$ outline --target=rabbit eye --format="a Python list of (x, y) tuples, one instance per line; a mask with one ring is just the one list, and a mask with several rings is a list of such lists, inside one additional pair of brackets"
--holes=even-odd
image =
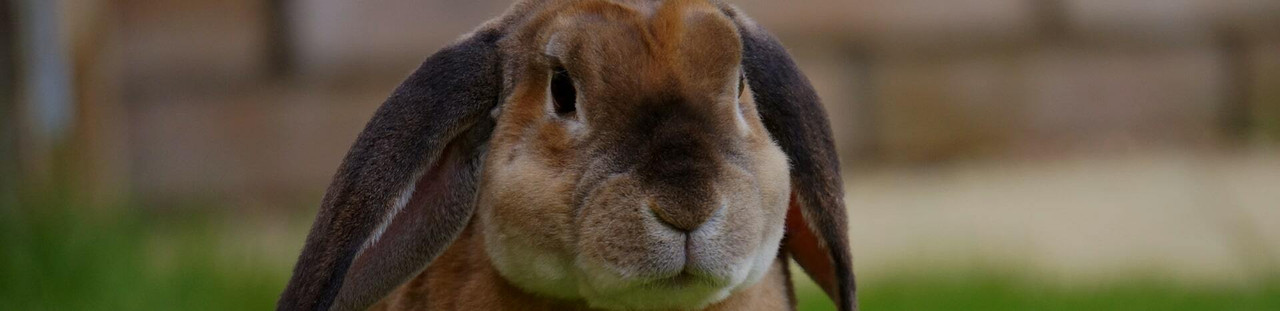
[(744, 85), (745, 77), (745, 73), (741, 72), (740, 72), (738, 84), (738, 92), (737, 97), (741, 97), (745, 88), (745, 83)]
[(567, 71), (562, 67), (557, 66), (553, 71), (550, 85), (550, 89), (553, 101), (554, 109), (557, 114), (568, 114), (576, 111), (576, 91), (572, 80)]

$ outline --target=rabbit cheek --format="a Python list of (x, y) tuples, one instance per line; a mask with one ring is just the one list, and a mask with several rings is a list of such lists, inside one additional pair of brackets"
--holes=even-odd
[(556, 174), (541, 161), (532, 157), (522, 156), (506, 157), (499, 150), (490, 156), (509, 159), (502, 165), (487, 166), (487, 192), (479, 199), (479, 211), (484, 231), (485, 249), (499, 273), (514, 285), (531, 292), (557, 298), (575, 298), (577, 294), (572, 252), (568, 249), (573, 245), (572, 226), (572, 209), (565, 201), (563, 194), (571, 190), (569, 178)]
[(760, 210), (762, 214), (763, 229), (761, 242), (755, 251), (749, 274), (746, 281), (739, 285), (739, 288), (755, 284), (764, 277), (775, 260), (785, 231), (785, 218), (790, 197), (790, 182), (788, 164), (785, 154), (771, 141), (765, 140), (757, 145), (756, 156), (754, 163), (754, 177), (756, 188), (755, 193), (759, 194)]
[(770, 205), (771, 201), (765, 199), (768, 193), (759, 187), (759, 183), (743, 170), (727, 173), (726, 182), (721, 188), (727, 195), (726, 209), (691, 234), (689, 249), (690, 265), (688, 270), (707, 276), (714, 276), (727, 285), (726, 292), (751, 286), (757, 283), (768, 270), (776, 257), (783, 230), (783, 221), (775, 220), (773, 214), (781, 214), (780, 209)]

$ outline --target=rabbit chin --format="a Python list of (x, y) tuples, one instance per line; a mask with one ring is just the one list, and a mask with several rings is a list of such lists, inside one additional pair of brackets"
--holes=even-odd
[(505, 235), (487, 242), (487, 251), (499, 273), (512, 284), (531, 293), (557, 299), (584, 301), (592, 308), (611, 310), (697, 310), (720, 301), (737, 291), (757, 284), (771, 267), (776, 258), (783, 231), (781, 226), (768, 229), (745, 257), (729, 258), (726, 254), (735, 252), (730, 247), (744, 247), (740, 244), (727, 243), (723, 222), (713, 220), (709, 227), (720, 230), (700, 230), (687, 234), (666, 230), (659, 225), (652, 227), (647, 234), (652, 239), (665, 241), (658, 247), (645, 252), (642, 265), (629, 266), (616, 262), (608, 262), (594, 256), (570, 255), (563, 252), (538, 247), (524, 235)]
[(581, 261), (578, 266), (582, 276), (579, 289), (582, 298), (593, 308), (612, 310), (696, 310), (725, 299), (734, 292), (757, 283), (770, 266), (768, 264), (756, 265), (757, 260), (748, 260), (748, 262), (729, 264), (721, 263), (723, 272), (705, 272), (691, 267), (696, 264), (690, 261), (682, 271), (678, 268), (660, 275), (636, 276), (634, 272), (604, 264), (597, 264)]

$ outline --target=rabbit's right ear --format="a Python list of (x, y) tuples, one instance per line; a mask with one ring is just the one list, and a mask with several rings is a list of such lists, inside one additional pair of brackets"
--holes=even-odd
[(489, 113), (499, 101), (502, 78), (497, 30), (482, 31), (431, 56), (403, 83), (377, 111), (348, 153), (328, 189), (292, 276), (278, 303), (277, 310), (363, 310), (423, 269), (451, 243), (465, 227), (473, 214), (479, 170), (486, 143), (494, 125)]

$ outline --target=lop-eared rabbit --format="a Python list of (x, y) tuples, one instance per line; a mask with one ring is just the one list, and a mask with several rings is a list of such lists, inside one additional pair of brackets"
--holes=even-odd
[(736, 8), (716, 1), (529, 0), (516, 3), (508, 12), (428, 58), (378, 109), (336, 172), (277, 309), (286, 310), (792, 310), (795, 305), (788, 266), (789, 258), (798, 263), (843, 311), (857, 309), (838, 163), (827, 119), (816, 94), (780, 43)]

